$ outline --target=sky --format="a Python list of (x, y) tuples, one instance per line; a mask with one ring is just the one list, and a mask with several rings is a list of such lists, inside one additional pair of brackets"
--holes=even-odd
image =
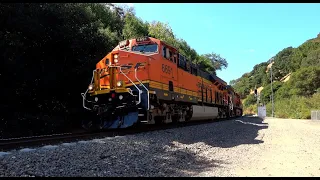
[(312, 3), (301, 4), (297, 3), (273, 3), (198, 3), (128, 3), (127, 6), (133, 6), (138, 17), (145, 21), (158, 21), (168, 23), (172, 29), (176, 37), (184, 39), (193, 48), (200, 54), (215, 52), (228, 61), (228, 68), (216, 72), (218, 76), (228, 83), (232, 80), (239, 78), (245, 73), (251, 71), (256, 64), (267, 61), (283, 49), (290, 46), (295, 47), (300, 45), (308, 39), (315, 38), (320, 31), (320, 4)]

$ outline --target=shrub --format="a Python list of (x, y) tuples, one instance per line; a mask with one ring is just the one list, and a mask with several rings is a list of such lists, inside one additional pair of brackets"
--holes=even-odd
[[(280, 100), (276, 100), (274, 105), (275, 107), (275, 117), (282, 118), (303, 119), (310, 119), (311, 117), (311, 110), (320, 109), (320, 93), (317, 93), (310, 97), (294, 96), (289, 99), (290, 98), (285, 98)], [(266, 107), (267, 109), (267, 116), (271, 116), (272, 107), (272, 103), (268, 103)]]

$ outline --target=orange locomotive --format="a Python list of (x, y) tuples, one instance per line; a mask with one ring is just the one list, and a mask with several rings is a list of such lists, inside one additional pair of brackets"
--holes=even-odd
[(136, 123), (145, 123), (149, 124), (178, 122), (232, 117), (242, 115), (242, 106), (239, 95), (235, 93), (232, 87), (216, 76), (207, 73), (201, 70), (179, 53), (177, 49), (160, 40), (149, 37), (127, 40), (123, 41), (101, 60), (97, 63), (96, 68), (93, 72), (93, 78), (86, 92), (82, 94), (84, 108), (98, 114), (99, 120), (87, 124), (83, 124), (86, 128), (93, 126), (106, 129), (113, 128), (126, 128), (132, 126)]

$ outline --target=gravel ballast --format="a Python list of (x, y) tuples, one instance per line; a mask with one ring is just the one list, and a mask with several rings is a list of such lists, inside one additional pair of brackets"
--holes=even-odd
[(291, 120), (267, 118), (263, 121), (255, 117), (243, 117), (231, 120), (150, 132), (124, 136), (113, 137), (68, 143), (58, 144), (37, 148), (17, 150), (8, 152), (0, 152), (0, 176), (162, 176), (243, 176), (320, 176), (320, 122), (301, 120)]

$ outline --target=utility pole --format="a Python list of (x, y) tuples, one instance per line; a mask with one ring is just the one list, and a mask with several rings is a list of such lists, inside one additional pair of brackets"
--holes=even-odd
[(258, 101), (259, 102), (257, 88), (255, 84), (255, 86), (254, 93), (256, 98), (257, 108), (257, 114), (258, 116), (259, 107), (258, 103), (259, 105)]
[[(272, 85), (273, 81), (272, 66), (272, 64), (271, 64), (270, 71), (271, 76), (270, 74), (271, 80), (271, 88), (272, 96), (271, 94), (272, 108), (272, 117), (274, 117), (274, 100), (273, 93), (273, 89)], [(273, 57), (270, 59), (270, 63), (273, 63), (272, 62), (274, 58)]]

